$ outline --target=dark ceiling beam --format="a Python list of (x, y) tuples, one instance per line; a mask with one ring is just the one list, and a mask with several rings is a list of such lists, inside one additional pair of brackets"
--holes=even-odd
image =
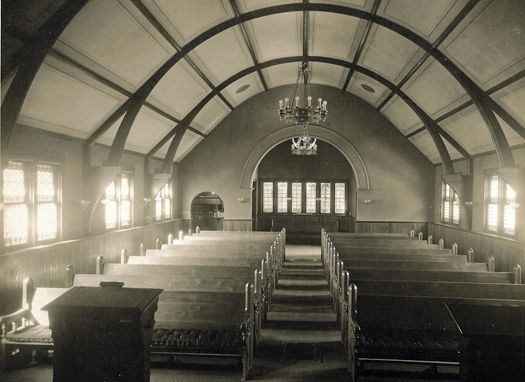
[(16, 73), (2, 103), (1, 111), (1, 146), (2, 158), (7, 158), (7, 151), (11, 134), (16, 125), (23, 103), (32, 82), (45, 58), (56, 41), (62, 32), (73, 18), (82, 8), (86, 4), (88, 0), (69, 0), (62, 5), (35, 33), (31, 43), (22, 48), (18, 58)]
[(470, 159), (471, 155), (451, 136), (444, 130), (440, 128), (439, 127), (438, 133), (445, 139), (466, 159)]
[[(403, 92), (399, 90), (399, 95), (414, 111), (421, 119), (427, 128), (438, 148), (439, 154), (448, 174), (453, 171), (452, 164), (450, 157), (442, 140), (439, 134), (439, 128), (423, 110)], [(307, 56), (308, 62), (321, 62), (341, 66), (361, 72), (374, 79), (391, 89), (395, 89), (395, 85), (385, 78), (369, 69), (362, 67), (351, 62), (346, 61), (329, 57), (317, 56)], [(286, 63), (303, 61), (304, 57), (302, 56), (286, 57), (270, 60), (259, 64), (259, 67), (252, 66), (241, 71), (232, 76), (219, 85), (215, 91), (220, 91), (239, 79), (257, 70)], [(182, 135), (184, 126), (188, 125), (206, 104), (215, 96), (214, 91), (212, 91), (202, 99), (198, 105), (184, 118), (178, 126), (167, 134), (148, 154), (149, 158), (152, 155), (175, 135)], [(166, 155), (164, 162), (164, 168), (170, 166), (173, 161), (180, 140), (173, 140), (168, 151), (170, 155)]]
[(110, 129), (112, 125), (118, 121), (126, 112), (129, 106), (130, 100), (129, 99), (125, 102), (106, 119), (87, 139), (86, 142), (88, 145), (92, 145), (97, 142), (95, 141), (99, 138), (108, 130)]
[[(468, 14), (479, 1), (480, 0), (470, 0), (455, 17), (444, 30), (432, 45), (435, 50), (450, 34)], [(397, 85), (400, 90), (408, 81), (421, 67), (431, 54), (428, 52), (426, 52)], [(377, 108), (379, 112), (389, 101), (393, 97), (395, 93), (391, 92), (381, 103)]]
[[(239, 23), (238, 25), (240, 29), (247, 47), (248, 49), (254, 65), (258, 65), (258, 60), (253, 47), (253, 44), (249, 36), (243, 23)], [(236, 0), (230, 0), (230, 3), (235, 15), (235, 17), (239, 17), (241, 14), (237, 5)], [(264, 91), (268, 91), (268, 86), (261, 70), (258, 70), (257, 72), (262, 85), (263, 85)]]
[[(172, 46), (178, 53), (181, 51), (181, 47), (174, 39), (143, 3), (139, 0), (131, 0), (136, 7), (144, 16), (150, 23)], [(212, 90), (216, 87), (214, 85), (195, 63), (189, 56), (185, 55), (184, 59), (185, 59), (192, 68)], [(220, 93), (216, 94), (225, 104), (232, 111), (234, 108), (224, 96)]]
[(302, 48), (303, 62), (307, 62), (308, 52), (308, 39), (309, 31), (308, 26), (309, 28), (308, 17), (308, 13), (306, 9), (307, 3), (308, 5), (308, 0), (303, 0), (302, 2), (303, 6), (302, 17)]
[(504, 109), (496, 102), (489, 97), (486, 97), (486, 99), (493, 111), (501, 117), (512, 129), (524, 139), (525, 139), (525, 128), (513, 117)]
[[(353, 60), (353, 65), (358, 63), (365, 46), (366, 42), (368, 39), (371, 29), (374, 23), (368, 20), (367, 22), (362, 35), (355, 54)], [(346, 79), (343, 86), (342, 90), (346, 90), (348, 86), (354, 71), (350, 69)], [(382, 0), (375, 0), (371, 10), (371, 14), (376, 14)]]
[[(473, 81), (444, 55), (425, 39), (414, 32), (388, 19), (370, 13), (366, 11), (344, 6), (329, 4), (304, 4), (291, 3), (264, 8), (242, 14), (238, 17), (227, 20), (207, 30), (182, 47), (157, 70), (138, 90), (133, 96), (128, 115), (132, 111), (135, 116), (151, 91), (155, 86), (172, 67), (192, 50), (200, 44), (219, 33), (238, 24), (258, 18), (270, 15), (288, 12), (301, 12), (305, 6), (307, 11), (316, 11), (342, 14), (360, 18), (371, 21), (391, 30), (410, 40), (427, 52), (446, 68), (460, 83), (471, 97), (481, 113), (493, 138), (501, 165), (507, 167), (513, 167), (514, 163), (508, 144), (498, 123), (492, 112), (480, 99), (480, 89)], [(67, 4), (75, 2), (73, 0)]]

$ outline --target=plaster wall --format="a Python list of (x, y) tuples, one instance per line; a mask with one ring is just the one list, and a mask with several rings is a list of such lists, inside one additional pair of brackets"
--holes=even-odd
[[(428, 159), (421, 153), (381, 114), (363, 100), (346, 92), (323, 85), (312, 85), (312, 93), (329, 101), (329, 116), (323, 126), (341, 136), (354, 146), (364, 162), (370, 181), (370, 190), (358, 189), (356, 207), (358, 220), (383, 221), (426, 221), (432, 216), (433, 192), (435, 169)], [(290, 94), (293, 86), (283, 86), (259, 94), (247, 100), (228, 115), (179, 165), (179, 177), (182, 199), (182, 217), (189, 218), (191, 200), (199, 193), (205, 191), (215, 191), (225, 203), (225, 219), (251, 219), (251, 203), (241, 203), (238, 199), (251, 200), (250, 190), (241, 190), (240, 181), (243, 167), (252, 152), (263, 139), (282, 128), (276, 114), (277, 100)], [(362, 202), (369, 198), (372, 202), (368, 207)]]

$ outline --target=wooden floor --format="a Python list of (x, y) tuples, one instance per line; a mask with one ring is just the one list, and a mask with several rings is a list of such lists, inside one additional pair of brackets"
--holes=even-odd
[[(296, 382), (331, 381), (336, 382), (349, 380), (343, 348), (339, 340), (340, 336), (331, 304), (327, 282), (324, 280), (320, 260), (320, 246), (288, 245), (286, 251), (286, 260), (274, 298), (268, 314), (268, 320), (263, 329), (262, 340), (255, 353), (255, 364), (250, 375), (250, 380), (270, 382)], [(193, 359), (191, 363), (167, 363), (165, 359), (156, 359), (163, 362), (153, 362), (151, 370), (151, 382), (159, 382), (238, 381), (241, 375), (239, 365), (223, 362), (215, 365), (203, 364), (201, 359)], [(0, 375), (0, 381), (11, 382), (52, 382), (52, 360), (27, 368)], [(390, 372), (384, 374), (375, 372), (360, 378), (360, 381), (414, 381), (432, 381), (437, 379), (427, 378), (422, 373), (405, 372), (401, 370), (394, 375)], [(442, 381), (450, 380), (445, 376), (438, 379)]]

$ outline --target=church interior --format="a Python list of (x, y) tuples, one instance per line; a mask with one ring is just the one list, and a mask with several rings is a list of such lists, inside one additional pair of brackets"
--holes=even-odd
[(0, 380), (5, 381), (236, 381), (525, 381), (525, 283), (521, 273), (525, 263), (525, 0), (3, 0), (1, 34), (0, 306)]

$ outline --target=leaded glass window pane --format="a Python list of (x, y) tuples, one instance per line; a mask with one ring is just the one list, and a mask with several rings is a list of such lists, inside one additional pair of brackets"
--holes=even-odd
[(331, 191), (331, 184), (329, 183), (321, 183), (321, 205), (320, 207), (321, 213), (330, 213), (330, 209), (331, 197), (330, 199)]
[(345, 197), (345, 183), (335, 183), (335, 213), (338, 214), (343, 214), (346, 212)]
[(505, 205), (504, 210), (503, 225), (504, 233), (508, 234), (513, 235), (515, 234), (516, 216), (516, 210), (514, 206), (515, 205)]
[(316, 213), (316, 183), (314, 182), (307, 182), (306, 185), (306, 213)]
[(23, 164), (18, 162), (9, 162), (9, 167), (3, 170), (3, 192), (4, 202), (24, 202), (26, 193), (25, 186), (24, 177), (24, 173)]
[(37, 222), (36, 227), (37, 239), (38, 241), (54, 239), (57, 237), (57, 230), (58, 226), (57, 215), (57, 207), (55, 203), (39, 203), (37, 207)]
[(497, 231), (498, 225), (498, 204), (488, 204), (487, 211), (487, 226), (488, 230), (493, 231)]
[(298, 182), (294, 182), (293, 184), (292, 182), (292, 213), (301, 213), (302, 211), (302, 183)]
[(277, 212), (282, 213), (286, 213), (287, 211), (287, 192), (288, 194), (287, 182), (278, 182), (277, 185), (278, 197), (277, 204)]
[(24, 204), (12, 204), (14, 205), (4, 204), (4, 245), (9, 246), (28, 243), (28, 231), (29, 227), (28, 222), (28, 207)]
[(273, 183), (271, 182), (264, 182), (263, 185), (263, 212), (269, 213), (273, 212)]

